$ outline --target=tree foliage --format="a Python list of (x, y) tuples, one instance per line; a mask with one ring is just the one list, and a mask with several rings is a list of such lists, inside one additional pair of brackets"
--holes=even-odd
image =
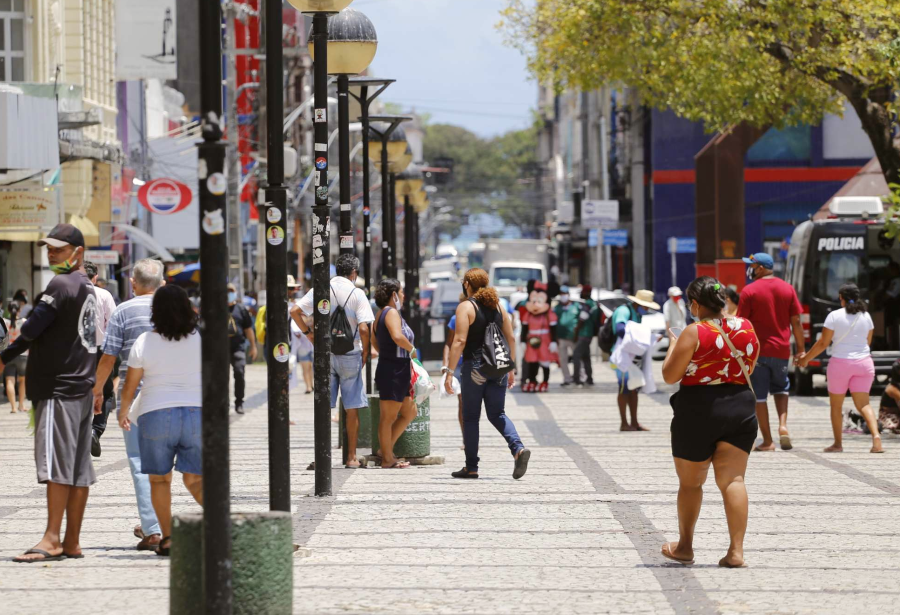
[(878, 156), (888, 181), (900, 183), (900, 144), (892, 130), (900, 75), (900, 0), (509, 0), (502, 25), (509, 42), (527, 54), (530, 69), (541, 81), (562, 88), (591, 89), (607, 84), (624, 84), (635, 89), (646, 105), (671, 109), (684, 118), (702, 121), (712, 130), (723, 130), (744, 121), (757, 126), (818, 123), (825, 112), (842, 113), (841, 94), (853, 105)]
[(446, 124), (427, 125), (424, 143), (424, 157), (431, 164), (442, 157), (454, 160), (453, 173), (449, 183), (440, 193), (455, 209), (458, 222), (464, 214), (493, 213), (499, 215), (505, 222), (527, 227), (534, 218), (537, 206), (535, 192), (534, 173), (537, 163), (537, 130), (533, 128), (509, 132), (497, 137), (485, 139), (462, 127)]

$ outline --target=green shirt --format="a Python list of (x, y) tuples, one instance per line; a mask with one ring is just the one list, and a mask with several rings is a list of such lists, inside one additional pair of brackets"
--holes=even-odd
[(613, 327), (614, 331), (618, 331), (618, 325), (632, 321), (639, 323), (641, 322), (641, 315), (629, 304), (623, 304), (616, 309), (612, 315), (613, 321)]
[(596, 303), (592, 300), (586, 300), (581, 307), (581, 311), (586, 312), (589, 317), (585, 320), (580, 320), (581, 324), (578, 330), (578, 335), (579, 339), (586, 338), (591, 338), (596, 335), (599, 328), (600, 318), (600, 309)]
[(557, 331), (557, 335), (558, 339), (573, 340), (575, 336), (575, 331), (579, 324), (579, 315), (582, 307), (576, 302), (570, 302), (566, 304), (558, 303), (554, 309), (554, 311), (558, 318)]

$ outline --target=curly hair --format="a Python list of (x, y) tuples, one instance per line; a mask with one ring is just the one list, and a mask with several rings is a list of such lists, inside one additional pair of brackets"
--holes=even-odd
[(850, 283), (846, 283), (839, 288), (839, 295), (846, 303), (846, 313), (851, 315), (868, 311), (868, 307), (866, 301), (861, 298), (860, 290), (856, 284)]
[(374, 291), (374, 298), (377, 306), (383, 309), (389, 305), (394, 294), (395, 293), (399, 294), (402, 289), (400, 282), (396, 279), (392, 278), (385, 278), (379, 282)]
[(151, 321), (155, 329), (162, 337), (171, 341), (178, 341), (191, 335), (197, 328), (197, 316), (193, 309), (187, 294), (183, 288), (173, 285), (167, 285), (161, 287), (154, 292), (152, 303)]
[(700, 305), (716, 313), (720, 313), (725, 306), (725, 286), (714, 278), (707, 276), (702, 276), (695, 279), (687, 288), (686, 293), (689, 301), (695, 301)]
[(499, 306), (499, 298), (495, 289), (489, 286), (489, 276), (485, 270), (478, 268), (473, 268), (468, 270), (464, 276), (464, 280), (472, 291), (474, 299), (489, 309), (497, 310)]

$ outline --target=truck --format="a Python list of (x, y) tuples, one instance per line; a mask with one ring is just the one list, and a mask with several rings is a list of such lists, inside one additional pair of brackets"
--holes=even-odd
[(485, 245), (483, 268), (488, 272), (491, 285), (496, 288), (499, 296), (507, 298), (518, 289), (524, 288), (531, 279), (547, 283), (550, 264), (550, 244), (548, 240), (538, 239), (487, 239)]
[[(802, 307), (801, 320), (807, 348), (821, 336), (828, 313), (841, 307), (838, 292), (843, 283), (854, 282), (861, 288), (874, 324), (871, 352), (880, 386), (884, 386), (893, 364), (900, 356), (900, 271), (900, 242), (889, 234), (885, 224), (883, 205), (879, 197), (835, 197), (829, 204), (830, 215), (828, 219), (806, 221), (797, 226), (791, 238), (784, 279), (794, 286)], [(790, 366), (795, 392), (801, 395), (811, 394), (813, 390), (813, 375), (826, 373), (830, 357), (830, 349), (804, 368)]]

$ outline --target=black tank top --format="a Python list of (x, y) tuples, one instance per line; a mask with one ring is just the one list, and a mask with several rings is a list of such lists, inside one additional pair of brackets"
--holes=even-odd
[(476, 309), (476, 318), (470, 326), (463, 353), (463, 360), (472, 360), (481, 356), (481, 352), (484, 342), (485, 331), (488, 324), (495, 321), (499, 320), (500, 314), (499, 309), (493, 310), (486, 308), (478, 301), (474, 299), (469, 299)]

